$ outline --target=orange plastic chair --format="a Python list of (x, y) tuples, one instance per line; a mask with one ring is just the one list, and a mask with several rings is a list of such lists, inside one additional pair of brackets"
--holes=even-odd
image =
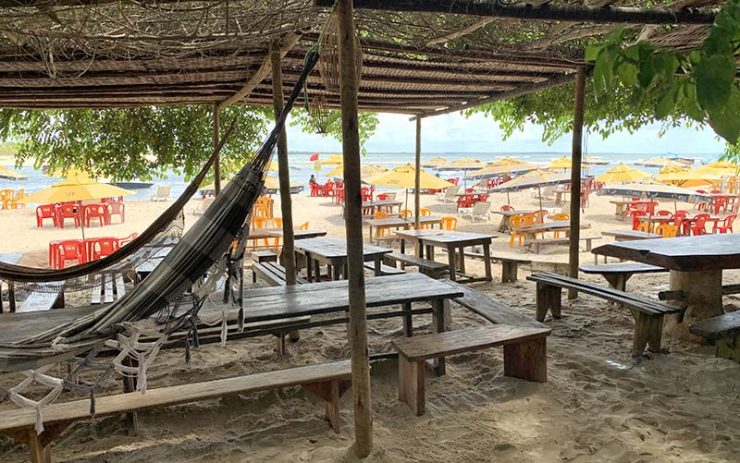
[[(571, 219), (570, 218), (569, 214), (565, 213), (556, 213), (551, 215), (550, 214), (550, 219), (554, 221), (568, 221)], [(559, 238), (562, 232), (566, 238), (569, 234), (569, 232), (568, 231), (560, 230), (555, 230), (554, 233), (554, 238)]]
[(519, 229), (533, 224), (535, 219), (533, 215), (529, 214), (523, 215), (517, 214), (511, 216), (510, 220), (511, 228), (511, 235), (509, 243), (509, 247), (513, 247), (516, 239), (518, 238), (518, 246), (521, 247), (523, 246), (523, 240), (525, 236), (525, 233), (519, 231)]
[(26, 209), (26, 204), (23, 202), (18, 202), (25, 197), (25, 192), (24, 188), (21, 188), (16, 191), (11, 200), (11, 205), (10, 205), (12, 209), (22, 208)]
[(386, 211), (378, 210), (374, 212), (374, 218), (377, 219), (387, 218), (388, 217), (388, 213)]
[(654, 233), (659, 234), (665, 238), (676, 237), (678, 233), (678, 227), (667, 223), (661, 223), (656, 227)]
[(413, 216), (413, 212), (407, 209), (403, 209), (400, 213), (401, 218), (407, 218)]
[(306, 222), (301, 225), (300, 225), (299, 229), (302, 230), (309, 230), (309, 222)]
[(440, 223), (441, 229), (446, 230), (454, 230), (456, 229), (457, 219), (456, 217), (449, 216), (445, 216), (441, 218)]
[(432, 211), (428, 208), (420, 208), (419, 211), (419, 215), (422, 216), (430, 216)]
[(642, 232), (649, 233), (651, 232), (650, 228), (650, 223), (647, 221), (640, 221), (639, 225), (637, 227), (636, 231), (638, 231)]

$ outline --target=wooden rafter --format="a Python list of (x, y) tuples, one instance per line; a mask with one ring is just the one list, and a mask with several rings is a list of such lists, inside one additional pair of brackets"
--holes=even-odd
[[(548, 4), (537, 6), (531, 6), (525, 3), (517, 4), (508, 4), (498, 1), (481, 2), (474, 0), (355, 0), (355, 9), (383, 10), (390, 11), (458, 14), (485, 17), (503, 17), (521, 19), (586, 21), (596, 23), (669, 24), (713, 24), (715, 14), (710, 12), (682, 10), (676, 11), (661, 8), (646, 8), (611, 6), (599, 7), (580, 5), (570, 5), (556, 6)], [(316, 5), (322, 7), (332, 7), (335, 0), (315, 0)]]
[(426, 43), (427, 46), (432, 46), (441, 44), (464, 36), (476, 31), (481, 28), (489, 24), (495, 20), (495, 18), (485, 18), (476, 21), (465, 27), (455, 31), (453, 31), (431, 40)]

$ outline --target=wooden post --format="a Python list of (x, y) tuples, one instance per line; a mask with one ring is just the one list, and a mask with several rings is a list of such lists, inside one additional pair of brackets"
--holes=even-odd
[(414, 208), (415, 222), (415, 229), (420, 230), (420, 181), (421, 159), (421, 118), (417, 116), (416, 121), (415, 157), (415, 196), (414, 194), (415, 202)]
[[(213, 144), (214, 149), (218, 147), (220, 135), (219, 133), (220, 125), (220, 121), (219, 106), (217, 102), (213, 104), (212, 118)], [(214, 176), (215, 194), (218, 195), (221, 190), (221, 182), (220, 159), (220, 154), (217, 154), (213, 164)]]
[[(296, 285), (296, 272), (292, 210), (292, 201), (290, 193), (290, 179), (286, 131), (284, 127), (280, 134), (277, 145), (279, 188), (281, 199), (281, 205), (283, 236), (283, 245), (282, 254), (286, 277), (286, 286)], [(273, 105), (276, 119), (283, 108), (284, 95), (283, 93), (281, 63), (281, 51), (278, 41), (273, 41), (270, 48), (273, 94)]]
[(367, 457), (372, 449), (372, 420), (369, 365), (369, 356), (367, 342), (367, 321), (366, 316), (361, 203), (360, 152), (358, 125), (358, 87), (359, 79), (356, 66), (356, 34), (353, 16), (353, 0), (338, 0), (336, 4), (338, 31), (343, 158), (344, 166), (346, 228), (348, 263), (349, 303), (350, 313), (349, 340), (351, 344), (352, 384), (354, 406), (355, 452), (359, 458)]
[[(569, 253), (569, 277), (578, 279), (579, 255), (580, 225), (582, 144), (582, 133), (584, 118), (585, 74), (584, 66), (578, 66), (575, 85), (576, 86), (572, 144), (570, 207), (570, 230)], [(578, 293), (573, 290), (568, 290), (568, 299), (575, 299)]]

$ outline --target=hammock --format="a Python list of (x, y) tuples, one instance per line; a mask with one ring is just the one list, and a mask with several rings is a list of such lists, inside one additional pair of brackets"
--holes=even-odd
[[(222, 258), (240, 232), (254, 204), (262, 190), (264, 173), (290, 110), (300, 94), (308, 75), (318, 61), (318, 50), (312, 49), (307, 54), (304, 68), (273, 128), (255, 157), (236, 174), (201, 217), (146, 279), (123, 297), (111, 305), (71, 322), (23, 340), (7, 344), (0, 344), (0, 372), (16, 371), (24, 369), (35, 369), (47, 364), (76, 356), (115, 336), (123, 327), (123, 323), (141, 320), (162, 312), (210, 268)], [(240, 241), (244, 241), (246, 234), (242, 234)]]

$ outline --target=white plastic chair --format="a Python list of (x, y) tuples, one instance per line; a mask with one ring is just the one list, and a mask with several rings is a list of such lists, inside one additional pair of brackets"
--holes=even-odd
[(473, 222), (477, 219), (488, 220), (490, 219), (490, 211), (491, 203), (479, 201), (473, 207), (467, 208), (462, 208), (458, 211), (461, 217), (469, 217)]
[(158, 185), (155, 194), (152, 195), (151, 198), (152, 201), (166, 201), (170, 200), (171, 190), (171, 185)]

